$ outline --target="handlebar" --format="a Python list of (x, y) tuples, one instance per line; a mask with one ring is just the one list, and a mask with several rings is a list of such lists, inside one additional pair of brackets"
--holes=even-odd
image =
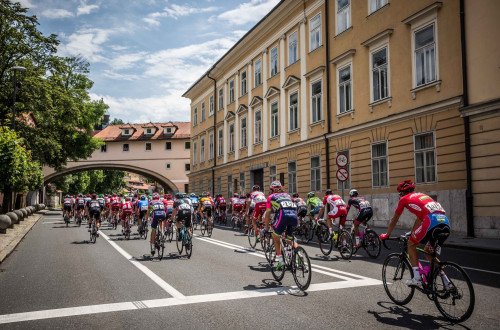
[(411, 232), (406, 232), (405, 234), (397, 236), (389, 237), (384, 240), (382, 240), (382, 242), (384, 246), (387, 250), (392, 250), (386, 245), (386, 241), (390, 240), (397, 241), (408, 241), (408, 239), (411, 234)]

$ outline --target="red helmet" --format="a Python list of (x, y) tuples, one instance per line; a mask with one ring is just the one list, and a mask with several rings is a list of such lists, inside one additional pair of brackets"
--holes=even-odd
[(158, 193), (154, 193), (153, 196), (153, 200), (159, 200), (160, 198), (159, 194)]
[(126, 196), (125, 199), (127, 201), (131, 201), (131, 197), (130, 196)]
[(415, 185), (414, 184), (411, 180), (407, 179), (409, 180), (405, 180), (398, 184), (397, 189), (397, 190), (399, 193), (408, 191), (409, 190), (413, 191), (415, 189)]
[(86, 194), (86, 197), (90, 197), (90, 194)]
[(169, 200), (172, 199), (172, 195), (170, 194), (166, 194), (165, 193), (164, 198)]
[(96, 199), (97, 197), (95, 193), (94, 192), (91, 196), (92, 199)]

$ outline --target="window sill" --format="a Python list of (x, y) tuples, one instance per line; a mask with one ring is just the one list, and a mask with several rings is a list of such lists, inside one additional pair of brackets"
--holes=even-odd
[(322, 48), (323, 48), (323, 44), (320, 45), (314, 49), (310, 51), (309, 51), (308, 55), (309, 55), (317, 51)]
[(349, 31), (353, 29), (353, 28), (352, 24), (350, 27), (346, 29), (334, 36), (334, 39), (336, 39), (344, 34)]
[(255, 143), (254, 142), (254, 146), (262, 145), (262, 141), (260, 141)]
[(238, 150), (242, 151), (247, 150), (247, 146), (243, 147), (242, 147)]
[(351, 109), (343, 113), (336, 115), (337, 123), (338, 125), (340, 121), (341, 116), (342, 117), (344, 117), (350, 115), (353, 120), (354, 118), (354, 114), (355, 110), (353, 109)]
[(296, 128), (296, 129), (291, 130), (287, 132), (288, 136), (288, 138), (290, 138), (292, 134), (297, 133), (297, 136), (300, 136), (300, 128)]
[(275, 77), (279, 75), (280, 72), (278, 70), (278, 72), (273, 75), (271, 75), (268, 79), (267, 77), (267, 81), (268, 81)]
[(390, 3), (388, 1), (388, 3), (372, 12), (366, 17), (367, 19), (376, 14), (380, 12), (384, 9), (388, 7), (389, 7)]
[(285, 66), (285, 71), (296, 64), (300, 62), (300, 59), (296, 59), (298, 60), (290, 64), (286, 67)]
[(310, 130), (311, 133), (313, 128), (313, 127), (319, 125), (323, 128), (325, 127), (325, 122), (324, 120), (320, 120), (310, 124), (309, 126)]
[(279, 139), (280, 135), (275, 135), (277, 136), (274, 136), (269, 139), (270, 141), (277, 140)]
[(410, 90), (410, 91), (412, 95), (412, 99), (415, 100), (416, 98), (416, 93), (422, 90), (435, 86), (436, 90), (436, 92), (440, 92), (441, 86), (441, 80), (437, 80), (415, 88)]
[(390, 109), (391, 106), (392, 108), (392, 97), (386, 97), (386, 98), (378, 100), (369, 104), (369, 109), (371, 113), (373, 112), (373, 108), (376, 106), (385, 103), (386, 101)]
[(240, 99), (248, 95), (248, 93), (244, 93), (246, 94), (242, 94), (239, 98)]

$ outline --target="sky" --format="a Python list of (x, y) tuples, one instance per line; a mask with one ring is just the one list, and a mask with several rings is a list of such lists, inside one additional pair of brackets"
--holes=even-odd
[(277, 4), (280, 0), (194, 0), (190, 1), (172, 0), (14, 0), (29, 8), (29, 14), (38, 16), (39, 28), (45, 35), (56, 34), (61, 43), (58, 49), (59, 56), (83, 56), (90, 64), (90, 79), (95, 83), (90, 92), (91, 99), (103, 99), (109, 106), (110, 118), (118, 118), (131, 123), (190, 121), (190, 100), (182, 97), (183, 93), (196, 81), (246, 33)]

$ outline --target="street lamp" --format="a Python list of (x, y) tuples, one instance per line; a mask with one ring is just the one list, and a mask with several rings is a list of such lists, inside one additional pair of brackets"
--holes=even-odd
[(12, 130), (15, 131), (15, 110), (16, 94), (17, 86), (16, 75), (17, 71), (21, 71), (22, 72), (26, 71), (26, 67), (16, 66), (11, 68), (14, 70), (13, 92), (13, 99), (12, 116), (12, 120), (11, 127), (12, 125)]

